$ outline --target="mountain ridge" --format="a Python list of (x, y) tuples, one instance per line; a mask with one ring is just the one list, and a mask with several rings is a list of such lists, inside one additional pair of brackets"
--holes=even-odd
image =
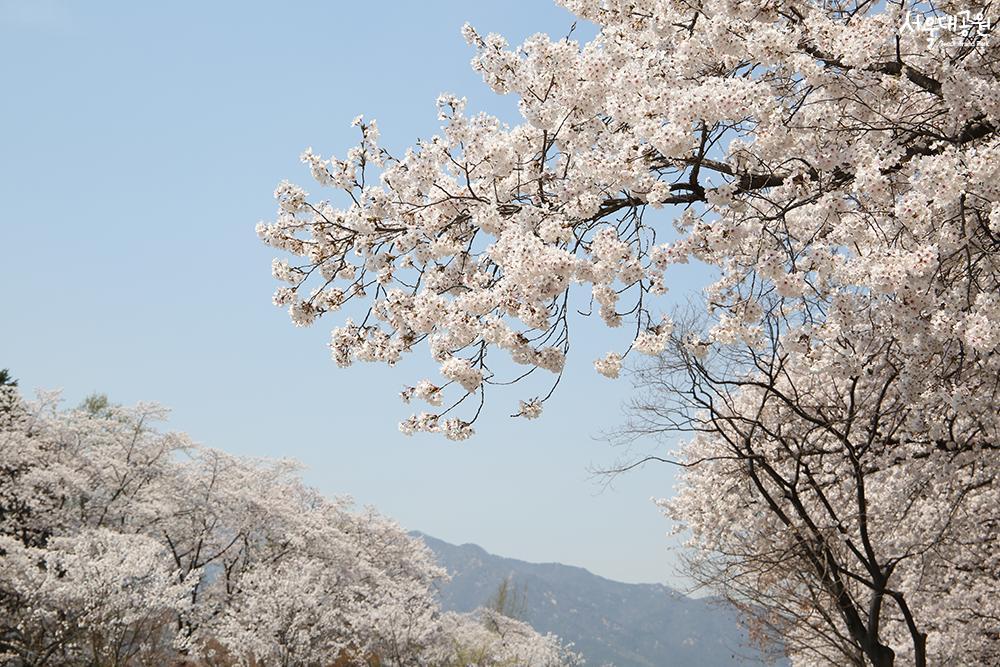
[(541, 633), (550, 632), (569, 642), (585, 657), (587, 665), (613, 665), (617, 667), (664, 667), (694, 665), (707, 667), (767, 664), (758, 651), (749, 646), (745, 630), (739, 625), (735, 610), (725, 608), (718, 599), (688, 597), (663, 583), (624, 583), (597, 575), (582, 567), (552, 562), (536, 563), (492, 554), (476, 544), (454, 545), (422, 533), (413, 533), (424, 541), (451, 576), (451, 580), (440, 585), (438, 593), (443, 609), (465, 612), (488, 603), (504, 580), (509, 579), (513, 590), (524, 598), (523, 618)]

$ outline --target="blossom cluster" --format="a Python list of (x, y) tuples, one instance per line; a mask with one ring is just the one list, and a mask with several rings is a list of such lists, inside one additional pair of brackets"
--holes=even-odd
[[(394, 363), (424, 341), (457, 392), (448, 408), (467, 395), (535, 369), (561, 374), (573, 318), (570, 291), (581, 285), (605, 326), (635, 325), (636, 339), (615, 354), (659, 354), (666, 346), (651, 305), (669, 284), (669, 266), (695, 259), (717, 268), (722, 277), (706, 292), (721, 323), (713, 342), (755, 344), (762, 299), (825, 299), (839, 290), (870, 291), (894, 309), (898, 287), (917, 277), (938, 277), (968, 249), (979, 253), (995, 239), (997, 143), (991, 131), (1000, 112), (1000, 87), (990, 72), (991, 53), (973, 43), (959, 65), (941, 70), (950, 53), (899, 29), (899, 11), (869, 9), (847, 24), (834, 8), (788, 0), (763, 9), (756, 3), (713, 0), (692, 16), (690, 29), (677, 20), (691, 11), (681, 2), (654, 0), (629, 3), (566, 0), (567, 8), (601, 28), (589, 44), (537, 34), (515, 49), (500, 36), (463, 28), (464, 37), (476, 50), (473, 66), (497, 93), (517, 95), (524, 122), (511, 128), (486, 113), (469, 114), (464, 99), (448, 94), (437, 99), (442, 133), (421, 141), (397, 159), (380, 147), (376, 122), (357, 118), (362, 140), (342, 161), (307, 150), (302, 156), (320, 187), (338, 190), (349, 205), (339, 209), (286, 182), (278, 187), (279, 218), (257, 226), (262, 240), (298, 259), (276, 261), (272, 272), (283, 284), (273, 299), (302, 326), (355, 300), (364, 315), (334, 329), (331, 347), (338, 365), (360, 360)], [(958, 335), (984, 355), (999, 335), (995, 307), (959, 289), (940, 291), (922, 307), (938, 310), (938, 325), (929, 330), (919, 318), (907, 320), (937, 342)], [(658, 244), (660, 215), (646, 211), (676, 208), (677, 240)], [(611, 356), (594, 364), (604, 375), (616, 376)], [(414, 417), (405, 432), (431, 422)], [(904, 138), (893, 127), (911, 128)]]
[[(257, 227), (263, 241), (297, 259), (274, 270), (288, 284), (275, 298), (302, 325), (333, 309), (316, 295), (336, 288), (338, 306), (356, 300), (365, 320), (334, 329), (332, 347), (337, 363), (396, 360), (425, 343), (448, 383), (427, 395), (443, 409), (414, 416), (401, 425), (403, 432), (432, 431), (465, 439), (478, 414), (443, 417), (467, 397), (538, 370), (562, 374), (571, 329), (585, 312), (628, 339), (592, 364), (600, 375), (617, 378), (628, 355), (673, 356), (722, 388), (706, 405), (717, 421), (684, 451), (694, 470), (672, 514), (691, 528), (705, 553), (791, 553), (829, 527), (851, 561), (875, 570), (890, 562), (901, 585), (912, 585), (911, 609), (930, 634), (925, 647), (897, 613), (885, 637), (897, 655), (930, 652), (932, 664), (968, 661), (947, 652), (955, 633), (985, 627), (990, 617), (971, 612), (985, 596), (982, 581), (996, 580), (995, 529), (963, 521), (993, 503), (1000, 353), (1000, 55), (980, 38), (946, 44), (903, 29), (902, 5), (780, 0), (766, 4), (747, 0), (564, 0), (562, 5), (599, 29), (588, 44), (536, 34), (517, 47), (466, 25), (462, 34), (476, 52), (472, 65), (496, 93), (516, 96), (523, 122), (510, 127), (449, 94), (438, 99), (441, 132), (394, 159), (379, 148), (373, 124), (362, 121), (360, 145), (319, 175), (320, 185), (340, 188), (344, 208), (313, 200), (299, 187), (281, 184), (278, 219)], [(653, 311), (677, 265), (691, 261), (709, 266), (716, 278), (700, 293), (706, 325), (685, 331)], [(811, 519), (793, 529), (779, 521), (807, 471), (816, 487), (793, 510)], [(748, 477), (742, 464), (704, 463), (726, 457), (768, 464), (781, 492)], [(869, 531), (858, 526), (857, 496), (869, 492), (882, 508)], [(942, 12), (967, 11), (994, 26), (998, 9), (976, 2), (940, 5)], [(765, 511), (737, 499), (773, 493), (780, 499)], [(521, 399), (515, 416), (538, 417), (535, 404)], [(816, 512), (839, 517), (830, 526), (811, 521)], [(948, 545), (933, 548), (920, 540), (938, 534)]]
[(549, 667), (576, 664), (579, 659), (552, 635), (542, 636), (523, 623), (502, 634), (486, 610), (467, 615), (442, 612), (433, 586), (447, 577), (422, 542), (373, 510), (351, 511), (349, 499), (326, 499), (300, 482), (293, 462), (247, 460), (195, 445), (185, 436), (153, 429), (166, 412), (153, 405), (60, 410), (53, 394), (34, 402), (22, 401), (9, 386), (0, 389), (0, 468), (5, 476), (0, 492), (0, 659), (6, 664), (32, 664), (43, 653), (59, 664), (171, 664), (184, 656), (229, 664), (458, 664), (465, 653), (478, 655), (479, 665), (535, 664)]

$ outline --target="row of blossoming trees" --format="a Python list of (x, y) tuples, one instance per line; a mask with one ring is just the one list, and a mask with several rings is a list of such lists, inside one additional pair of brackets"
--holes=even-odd
[(195, 445), (182, 435), (155, 430), (165, 411), (149, 404), (126, 409), (91, 401), (84, 409), (59, 410), (55, 395), (25, 402), (10, 385), (0, 388), (0, 663), (11, 665), (355, 665), (573, 665), (577, 659), (552, 636), (541, 636), (523, 623), (485, 609), (472, 614), (445, 613), (436, 604), (433, 585), (446, 576), (423, 544), (374, 511), (351, 512), (347, 500), (328, 500), (298, 481), (292, 463), (244, 460)]
[[(305, 152), (303, 160), (337, 205), (286, 182), (278, 188), (279, 218), (257, 227), (263, 241), (287, 253), (272, 266), (283, 285), (273, 297), (300, 327), (343, 307), (351, 316), (333, 330), (331, 349), (339, 366), (361, 361), (394, 362), (425, 345), (444, 378), (415, 381), (402, 395), (430, 405), (400, 424), (403, 433), (436, 432), (456, 440), (471, 437), (488, 393), (496, 400), (514, 380), (523, 393), (499, 409), (536, 419), (562, 375), (577, 314), (597, 313), (609, 330), (608, 354), (593, 363), (600, 374), (617, 378), (625, 357), (637, 355), (639, 393), (624, 438), (686, 434), (679, 452), (649, 457), (684, 465), (680, 493), (663, 506), (691, 535), (690, 573), (746, 609), (765, 634), (778, 633), (796, 665), (993, 664), (1000, 662), (1000, 408), (1000, 53), (997, 6), (977, 0), (924, 3), (853, 0), (563, 0), (563, 5), (600, 30), (588, 44), (536, 34), (515, 50), (499, 35), (463, 30), (476, 52), (472, 65), (496, 93), (516, 95), (523, 121), (511, 128), (489, 114), (467, 114), (463, 98), (439, 98), (442, 133), (395, 157), (379, 146), (377, 125), (358, 118), (362, 141), (342, 160)], [(698, 312), (672, 318), (658, 306), (676, 265), (691, 260), (707, 264), (719, 278), (702, 293)]]

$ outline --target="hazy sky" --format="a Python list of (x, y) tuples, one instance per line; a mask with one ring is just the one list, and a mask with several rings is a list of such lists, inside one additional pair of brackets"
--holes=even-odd
[[(433, 100), (444, 90), (468, 96), (470, 110), (488, 110), (514, 121), (514, 100), (493, 95), (467, 64), (472, 54), (458, 33), (466, 19), (483, 32), (502, 32), (513, 44), (538, 31), (566, 35), (574, 18), (545, 0), (513, 2), (179, 2), (0, 0), (0, 237), (3, 298), (0, 367), (9, 367), (25, 389), (62, 388), (70, 405), (96, 389), (121, 403), (153, 399), (174, 409), (168, 428), (186, 431), (203, 444), (244, 455), (295, 458), (306, 464), (305, 478), (328, 494), (349, 494), (412, 528), (455, 543), (474, 542), (503, 556), (580, 565), (606, 577), (633, 582), (674, 581), (669, 526), (649, 498), (671, 494), (674, 471), (661, 465), (630, 473), (609, 489), (588, 470), (610, 464), (621, 454), (598, 437), (620, 423), (630, 385), (598, 377), (590, 362), (612, 348), (600, 321), (577, 319), (566, 378), (538, 422), (508, 419), (522, 394), (496, 392), (474, 439), (456, 444), (434, 436), (402, 437), (396, 424), (412, 411), (398, 400), (399, 389), (431, 370), (425, 348), (395, 369), (370, 365), (338, 370), (326, 349), (332, 318), (301, 331), (270, 303), (272, 251), (256, 240), (254, 224), (274, 216), (274, 186), (285, 177), (316, 192), (297, 156), (308, 146), (325, 155), (345, 153), (357, 136), (349, 121), (360, 112), (379, 121), (384, 144), (396, 151), (439, 130)], [(697, 273), (678, 276), (671, 293), (679, 296), (696, 285)]]

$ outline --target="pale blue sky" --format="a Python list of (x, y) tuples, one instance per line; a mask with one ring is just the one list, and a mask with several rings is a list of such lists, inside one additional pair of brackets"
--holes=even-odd
[[(444, 90), (468, 96), (471, 110), (485, 109), (513, 119), (514, 99), (495, 97), (467, 65), (472, 54), (458, 33), (466, 19), (482, 31), (502, 32), (515, 44), (534, 31), (565, 35), (574, 19), (545, 0), (513, 2), (177, 2), (0, 0), (0, 248), (4, 300), (0, 341), (0, 367), (9, 366), (27, 390), (60, 387), (71, 404), (95, 389), (122, 403), (154, 399), (174, 409), (169, 428), (186, 431), (203, 444), (246, 455), (295, 457), (307, 466), (306, 479), (329, 494), (348, 494), (411, 527), (455, 543), (474, 542), (499, 554), (535, 561), (561, 561), (622, 581), (674, 581), (668, 524), (649, 499), (671, 493), (674, 472), (662, 465), (631, 473), (606, 490), (587, 468), (611, 464), (618, 454), (596, 436), (619, 423), (630, 386), (598, 377), (590, 362), (611, 348), (599, 321), (578, 321), (567, 376), (539, 422), (507, 419), (519, 394), (498, 394), (473, 440), (455, 444), (436, 437), (403, 437), (395, 425), (411, 411), (396, 398), (401, 387), (427, 370), (426, 352), (394, 369), (370, 365), (338, 370), (326, 349), (332, 319), (299, 331), (271, 303), (270, 250), (256, 240), (254, 225), (274, 215), (273, 188), (283, 177), (308, 185), (308, 172), (297, 160), (303, 148), (343, 155), (356, 138), (349, 121), (359, 112), (378, 119), (386, 146), (398, 150), (438, 130), (433, 99)], [(698, 274), (679, 275), (674, 294), (693, 288)]]

